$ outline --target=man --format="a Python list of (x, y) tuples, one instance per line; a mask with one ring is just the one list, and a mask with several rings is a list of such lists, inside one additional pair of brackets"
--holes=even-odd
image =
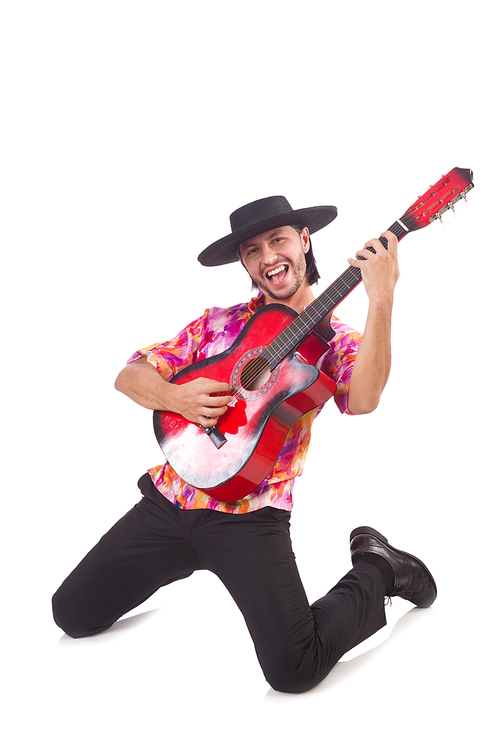
[[(295, 692), (306, 691), (322, 681), (343, 654), (385, 625), (384, 597), (399, 596), (425, 608), (436, 598), (436, 585), (427, 567), (417, 558), (392, 547), (384, 536), (368, 526), (351, 532), (352, 570), (320, 600), (309, 606), (295, 563), (289, 533), (293, 481), (302, 471), (313, 420), (322, 409), (321, 405), (298, 419), (288, 433), (276, 463), (265, 480), (241, 500), (224, 503), (182, 481), (167, 462), (148, 471), (138, 483), (144, 497), (101, 540), (60, 587), (53, 599), (54, 619), (72, 637), (82, 637), (106, 630), (120, 617), (167, 583), (189, 576), (197, 569), (209, 569), (223, 581), (244, 615), (267, 681), (277, 690)], [(225, 309), (211, 308), (185, 328), (175, 339), (137, 351), (117, 377), (116, 388), (147, 409), (171, 411), (204, 428), (212, 428), (229, 409), (231, 385), (203, 377), (179, 385), (169, 379), (191, 363), (221, 353), (233, 343), (252, 314), (266, 305), (279, 302), (300, 314), (314, 299), (311, 285), (319, 279), (309, 236), (336, 218), (336, 208), (329, 206), (293, 210), (284, 197), (271, 197), (248, 204), (231, 214), (231, 233), (208, 247), (198, 256), (203, 265), (218, 265), (240, 260), (260, 294), (249, 302)], [(394, 289), (399, 276), (396, 236), (386, 231), (387, 249), (378, 239), (371, 239), (350, 266), (360, 269), (369, 300), (367, 320), (363, 337), (332, 315), (333, 338), (317, 365), (338, 384), (334, 400), (341, 411), (359, 415), (375, 410), (388, 378), (391, 358), (391, 318)]]

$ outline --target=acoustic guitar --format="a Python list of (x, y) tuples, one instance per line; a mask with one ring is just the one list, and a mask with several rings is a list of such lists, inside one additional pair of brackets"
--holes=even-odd
[[(278, 457), (288, 431), (300, 416), (326, 402), (336, 391), (336, 383), (314, 365), (330, 346), (321, 334), (319, 326), (331, 312), (361, 281), (361, 270), (350, 266), (300, 314), (281, 304), (272, 304), (261, 308), (250, 319), (232, 345), (222, 353), (192, 364), (174, 376), (170, 382), (181, 384), (202, 377), (230, 384), (232, 400), (214, 428), (204, 428), (172, 412), (154, 411), (153, 420), (156, 437), (171, 466), (183, 481), (222, 502), (236, 501), (252, 492), (270, 473)], [(469, 169), (454, 168), (414, 202), (389, 228), (399, 240), (439, 219), (473, 188), (472, 173)], [(387, 241), (383, 237), (379, 240), (387, 247)]]

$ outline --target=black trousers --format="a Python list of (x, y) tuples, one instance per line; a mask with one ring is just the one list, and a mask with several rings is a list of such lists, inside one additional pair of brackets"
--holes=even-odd
[(324, 679), (343, 654), (385, 625), (383, 578), (375, 566), (360, 562), (323, 597), (310, 606), (300, 579), (291, 545), (288, 512), (269, 507), (242, 515), (206, 510), (180, 510), (158, 493), (147, 473), (139, 481), (143, 499), (114, 525), (67, 578), (53, 597), (53, 609), (55, 622), (71, 637), (84, 637), (104, 631), (124, 614), (144, 601), (161, 587), (200, 569), (208, 569), (220, 578), (240, 608), (252, 637), (260, 664), (267, 680), (274, 689), (289, 692), (305, 692)]

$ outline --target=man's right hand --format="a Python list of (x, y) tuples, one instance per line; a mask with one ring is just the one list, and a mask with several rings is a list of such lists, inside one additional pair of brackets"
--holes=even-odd
[(188, 420), (204, 427), (211, 427), (217, 424), (218, 418), (226, 412), (228, 404), (231, 400), (231, 385), (206, 378), (201, 377), (184, 384), (167, 383), (169, 411), (178, 413)]
[(184, 384), (177, 384), (164, 380), (154, 366), (147, 362), (146, 358), (143, 357), (129, 364), (121, 371), (116, 380), (115, 387), (141, 406), (152, 410), (171, 411), (182, 415), (185, 419), (205, 427), (211, 427), (217, 424), (217, 420), (226, 410), (226, 406), (231, 400), (230, 392), (231, 388), (229, 384), (201, 377)]

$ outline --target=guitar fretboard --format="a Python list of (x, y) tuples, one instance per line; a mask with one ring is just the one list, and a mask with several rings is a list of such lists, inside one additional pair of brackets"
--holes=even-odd
[[(300, 314), (266, 347), (261, 356), (265, 358), (272, 370), (293, 350), (305, 339), (317, 324), (345, 298), (360, 283), (362, 278), (361, 271), (357, 268), (349, 266), (331, 285)], [(405, 214), (388, 229), (396, 235), (399, 241), (412, 230), (411, 226), (411, 218)], [(387, 240), (383, 237), (379, 237), (382, 243), (387, 249)]]

